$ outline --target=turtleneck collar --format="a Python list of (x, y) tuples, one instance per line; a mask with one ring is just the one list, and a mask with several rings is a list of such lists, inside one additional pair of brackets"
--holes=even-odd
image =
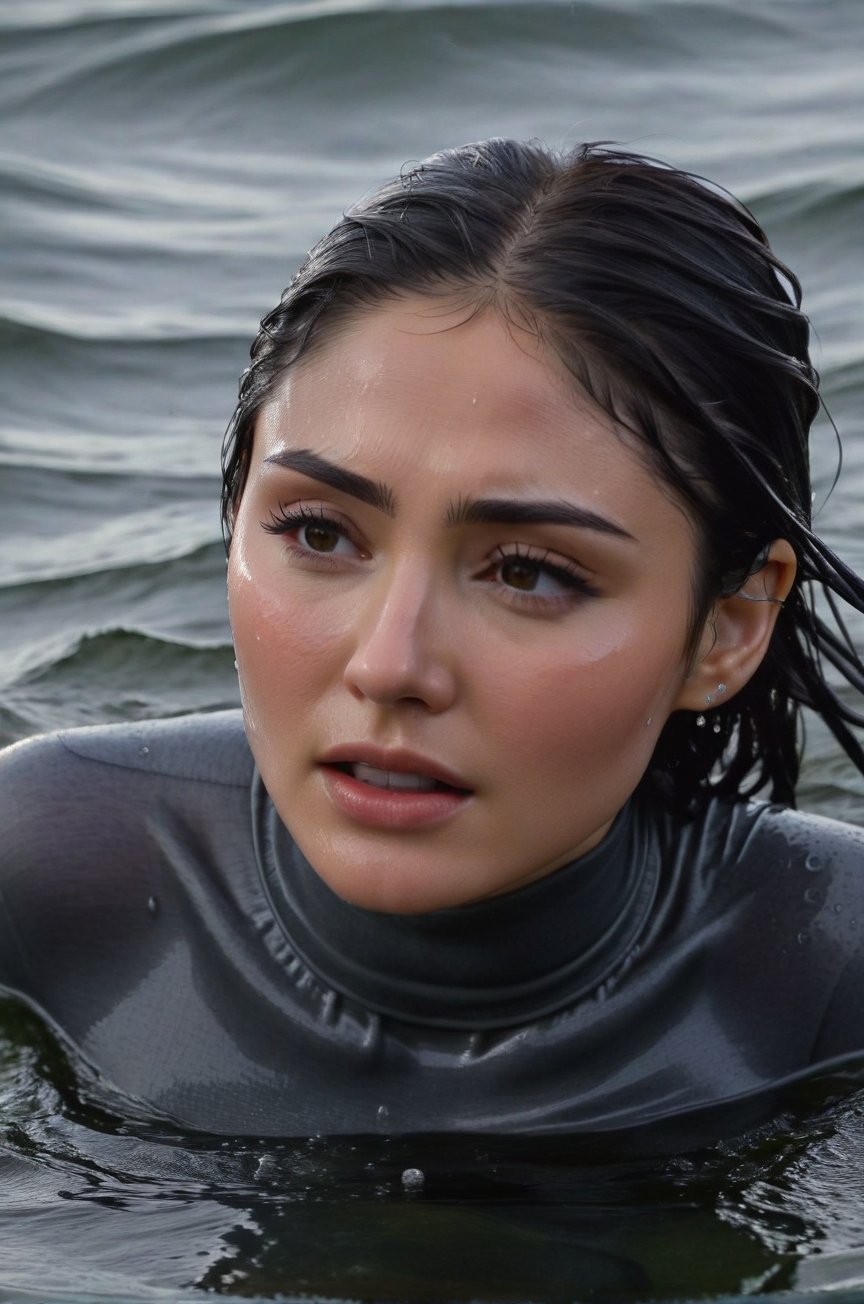
[(477, 1030), (512, 1025), (554, 1013), (601, 983), (632, 949), (654, 900), (659, 870), (656, 840), (646, 837), (635, 802), (625, 807), (602, 842), (585, 856), (518, 890), (474, 904), (417, 915), (395, 915), (371, 911), (345, 902), (326, 885), (296, 847), (256, 774), (252, 792), (254, 830), (260, 872), (274, 912), (293, 951), (323, 983), (373, 1011), (412, 1024)]

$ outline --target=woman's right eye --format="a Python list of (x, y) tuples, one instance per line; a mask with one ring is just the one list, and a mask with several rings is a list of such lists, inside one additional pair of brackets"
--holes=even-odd
[(265, 531), (286, 537), (292, 550), (301, 555), (316, 555), (322, 557), (357, 557), (360, 551), (351, 539), (345, 526), (338, 521), (326, 515), (323, 510), (316, 510), (303, 506), (293, 509), (281, 508), (271, 513), (269, 521), (261, 523)]
[(312, 551), (324, 553), (333, 553), (337, 551), (341, 542), (347, 542), (336, 526), (327, 522), (318, 522), (305, 525), (297, 531), (297, 540)]

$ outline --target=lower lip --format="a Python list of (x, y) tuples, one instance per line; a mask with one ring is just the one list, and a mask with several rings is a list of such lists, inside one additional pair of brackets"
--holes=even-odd
[(427, 792), (407, 791), (379, 788), (358, 780), (344, 771), (328, 766), (320, 766), (329, 795), (337, 807), (356, 822), (372, 827), (398, 829), (412, 829), (437, 824), (451, 817), (466, 805), (471, 795), (437, 789)]

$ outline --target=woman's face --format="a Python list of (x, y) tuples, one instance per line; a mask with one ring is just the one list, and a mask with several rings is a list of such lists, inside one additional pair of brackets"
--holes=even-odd
[(477, 901), (537, 880), (598, 844), (638, 783), (686, 678), (696, 544), (684, 512), (588, 397), (581, 397), (535, 340), (490, 310), (473, 315), (444, 299), (416, 297), (391, 302), (352, 320), (292, 372), (258, 420), (248, 479), (238, 508), (229, 568), (230, 609), (249, 742), (271, 799), (305, 855), (333, 890), (352, 902), (382, 911), (421, 912)]

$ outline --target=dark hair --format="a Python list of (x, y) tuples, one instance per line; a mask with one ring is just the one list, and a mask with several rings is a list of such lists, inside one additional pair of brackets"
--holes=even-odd
[[(223, 451), (225, 541), (245, 479), (256, 417), (288, 369), (345, 318), (400, 293), (463, 290), (479, 305), (489, 303), (533, 329), (556, 352), (581, 385), (631, 436), (689, 508), (701, 537), (692, 629), (698, 631), (716, 596), (736, 592), (773, 538), (787, 538), (796, 552), (799, 572), (760, 668), (742, 690), (711, 712), (712, 728), (695, 728), (691, 712), (673, 712), (658, 742), (645, 780), (686, 808), (713, 792), (737, 799), (766, 788), (772, 799), (793, 804), (800, 761), (800, 707), (816, 709), (860, 771), (864, 771), (864, 752), (848, 726), (864, 724), (824, 679), (823, 657), (859, 690), (864, 690), (864, 669), (836, 607), (836, 596), (864, 611), (864, 583), (811, 532), (808, 430), (819, 406), (817, 376), (808, 359), (808, 329), (797, 279), (770, 250), (760, 226), (746, 208), (702, 179), (647, 158), (593, 143), (559, 156), (538, 143), (493, 140), (437, 154), (359, 203), (311, 252), (277, 306), (261, 323)], [(834, 628), (814, 610), (814, 585), (825, 590)]]

